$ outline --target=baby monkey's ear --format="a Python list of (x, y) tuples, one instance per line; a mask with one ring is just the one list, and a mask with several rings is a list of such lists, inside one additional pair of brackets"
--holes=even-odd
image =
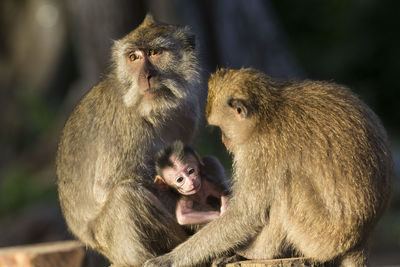
[(168, 185), (160, 175), (156, 175), (155, 180), (154, 178), (154, 183), (159, 190), (166, 191), (170, 188), (169, 187)]

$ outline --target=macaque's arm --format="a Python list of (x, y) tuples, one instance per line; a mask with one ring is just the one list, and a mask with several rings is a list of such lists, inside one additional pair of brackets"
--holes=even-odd
[(181, 198), (178, 202), (176, 208), (176, 217), (179, 224), (181, 225), (196, 224), (200, 224), (207, 223), (219, 217), (221, 212), (217, 211), (198, 211), (193, 209), (193, 201), (190, 200), (186, 198)]

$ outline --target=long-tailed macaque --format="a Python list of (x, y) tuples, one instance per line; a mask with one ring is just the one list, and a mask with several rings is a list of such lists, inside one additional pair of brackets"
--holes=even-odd
[(115, 42), (112, 49), (112, 63), (111, 70), (99, 84), (95, 86), (84, 96), (67, 121), (60, 140), (57, 158), (57, 167), (59, 198), (64, 216), (72, 233), (87, 245), (102, 253), (116, 266), (127, 266), (140, 265), (146, 260), (169, 251), (188, 237), (185, 232), (168, 211), (171, 207), (162, 205), (170, 202), (159, 199), (168, 196), (157, 196), (153, 181), (155, 174), (153, 158), (156, 151), (178, 139), (190, 144), (200, 116), (201, 105), (205, 104), (206, 88), (201, 86), (200, 70), (194, 36), (187, 27), (181, 27), (156, 23), (149, 14), (140, 26), (122, 39)]
[(182, 225), (205, 224), (218, 217), (226, 211), (228, 199), (228, 184), (223, 167), (216, 157), (206, 156), (202, 158), (189, 146), (184, 144), (180, 141), (175, 141), (174, 143), (156, 153), (155, 163), (157, 174), (154, 180), (155, 183), (160, 190), (167, 190), (172, 189), (179, 195), (175, 211), (177, 222)]
[(167, 254), (148, 261), (144, 266), (192, 266), (216, 257), (226, 255), (229, 250), (250, 259), (269, 259), (286, 256), (289, 249), (296, 254), (312, 258), (316, 262), (328, 262), (343, 266), (366, 266), (368, 257), (368, 244), (371, 232), (388, 205), (392, 184), (392, 160), (386, 133), (376, 115), (347, 88), (333, 83), (313, 81), (277, 81), (253, 69), (242, 69), (238, 70), (220, 69), (210, 79), (206, 114), (209, 124), (217, 126), (221, 129), (223, 142), (234, 157), (234, 167), (232, 197), (225, 213), (209, 223), (189, 239)]

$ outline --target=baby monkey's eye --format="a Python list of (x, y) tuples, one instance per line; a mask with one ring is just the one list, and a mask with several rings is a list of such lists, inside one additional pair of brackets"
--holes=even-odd
[(194, 173), (195, 173), (195, 169), (192, 168), (188, 170), (188, 174), (190, 175)]
[(176, 182), (179, 183), (183, 182), (184, 179), (182, 178), (184, 177), (180, 177), (176, 179)]

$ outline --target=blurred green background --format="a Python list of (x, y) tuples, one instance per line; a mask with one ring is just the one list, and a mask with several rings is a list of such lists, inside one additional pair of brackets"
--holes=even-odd
[[(395, 184), (392, 204), (376, 230), (372, 246), (372, 265), (400, 264), (400, 177), (399, 155), (400, 147), (400, 108), (396, 101), (400, 99), (400, 57), (399, 18), (400, 2), (393, 0), (329, 0), (325, 1), (309, 0), (304, 1), (272, 0), (268, 1), (220, 0), (213, 1), (155, 0), (143, 1), (111, 0), (2, 0), (0, 6), (0, 246), (7, 246), (72, 238), (67, 230), (58, 205), (54, 162), (58, 138), (66, 118), (78, 101), (107, 71), (112, 40), (120, 38), (138, 25), (150, 10), (157, 20), (169, 23), (191, 25), (198, 38), (205, 78), (218, 67), (256, 67), (275, 77), (287, 78), (328, 80), (347, 85), (353, 89), (381, 118), (390, 136), (395, 163)], [(195, 144), (201, 154), (213, 154), (221, 158), (229, 173), (231, 161), (220, 141), (217, 130), (202, 126)]]

